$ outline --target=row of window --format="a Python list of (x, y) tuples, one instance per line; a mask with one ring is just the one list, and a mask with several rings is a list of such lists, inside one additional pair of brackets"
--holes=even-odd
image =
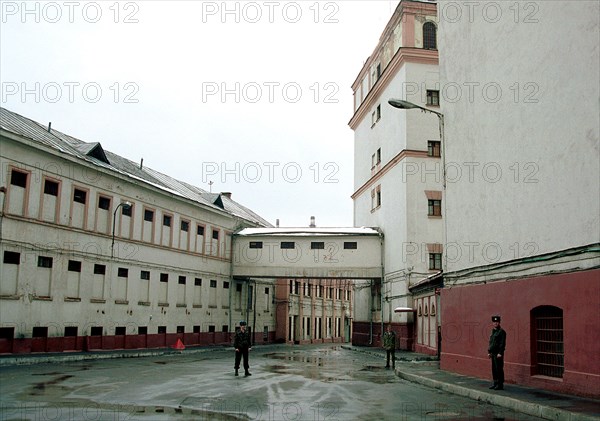
[[(102, 326), (91, 326), (89, 336), (102, 336), (112, 334), (116, 336), (126, 336), (127, 326), (115, 326), (113, 332), (108, 332), (106, 328)], [(36, 326), (32, 328), (31, 338), (49, 338), (49, 327), (45, 326)], [(14, 327), (0, 327), (0, 339), (14, 339)], [(63, 337), (77, 337), (79, 334), (79, 328), (76, 326), (65, 326), (63, 332)], [(150, 333), (147, 326), (137, 326), (137, 335), (146, 335)], [(167, 332), (167, 326), (157, 326), (156, 334), (165, 334), (171, 332)], [(174, 333), (180, 334), (187, 333), (184, 326), (176, 326)], [(192, 333), (202, 333), (200, 324), (192, 326)], [(208, 325), (206, 332), (211, 333), (216, 332), (216, 325)], [(221, 325), (221, 332), (225, 333), (229, 332), (229, 325)]]
[[(296, 243), (288, 241), (283, 241), (279, 243), (281, 249), (296, 249)], [(249, 241), (249, 249), (263, 249), (263, 241)], [(311, 250), (325, 249), (325, 242), (311, 242)], [(344, 242), (343, 248), (349, 250), (357, 250), (357, 242)]]
[(346, 288), (326, 287), (328, 286), (307, 283), (303, 283), (299, 281), (289, 280), (289, 293), (293, 295), (300, 295), (301, 293), (306, 297), (311, 297), (313, 288), (315, 297), (320, 298), (333, 299), (340, 300), (351, 301), (351, 290)]
[[(128, 202), (119, 203), (115, 206), (113, 198), (99, 193), (97, 201), (97, 208), (105, 213), (95, 213), (95, 222), (87, 222), (88, 216), (87, 208), (89, 201), (89, 191), (83, 188), (74, 186), (72, 190), (72, 202), (83, 207), (71, 209), (68, 221), (63, 222), (82, 229), (93, 226), (95, 230), (105, 234), (110, 234), (112, 225), (112, 232), (124, 238), (133, 238), (134, 232), (132, 222), (123, 219), (133, 218), (134, 205)], [(175, 220), (174, 215), (163, 211), (162, 218), (163, 231), (155, 228), (156, 210), (144, 206), (141, 215), (145, 223), (151, 224), (141, 226), (141, 233), (137, 234), (142, 241), (154, 243), (159, 241), (161, 245), (215, 255), (221, 255), (218, 243), (220, 239), (220, 228), (213, 227), (209, 238), (217, 241), (216, 247), (208, 238), (204, 245), (205, 224), (196, 223), (196, 235), (202, 237), (201, 241), (187, 236), (191, 229), (191, 220), (183, 218), (179, 220), (180, 236), (174, 236), (173, 227)], [(7, 212), (21, 214), (28, 192), (28, 182), (29, 172), (14, 168), (11, 171), (10, 182), (11, 186), (23, 188), (24, 192), (11, 197), (11, 201), (20, 201), (20, 203), (11, 203)], [(51, 222), (59, 223), (60, 216), (58, 211), (60, 204), (57, 199), (49, 201), (42, 198), (40, 205), (40, 217), (44, 220)], [(59, 198), (61, 190), (60, 181), (49, 178), (43, 178), (43, 190), (44, 196)], [(117, 211), (120, 206), (121, 219), (117, 219)]]

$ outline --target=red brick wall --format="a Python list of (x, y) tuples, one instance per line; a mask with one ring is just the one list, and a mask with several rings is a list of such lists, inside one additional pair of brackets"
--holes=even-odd
[[(600, 325), (600, 269), (575, 273), (543, 276), (519, 280), (445, 288), (441, 290), (442, 350), (440, 365), (442, 369), (481, 378), (491, 378), (491, 367), (487, 355), (488, 338), (491, 331), (491, 315), (499, 313), (502, 317), (502, 327), (507, 331), (507, 345), (505, 357), (505, 374), (507, 383), (514, 383), (585, 396), (600, 397), (600, 341), (598, 341)], [(563, 312), (564, 348), (565, 349), (563, 380), (532, 375), (531, 310), (541, 305), (549, 305), (561, 308)]]

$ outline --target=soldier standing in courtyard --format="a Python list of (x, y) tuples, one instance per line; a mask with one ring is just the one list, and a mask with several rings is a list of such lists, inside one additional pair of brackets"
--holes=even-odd
[(246, 322), (241, 320), (240, 325), (240, 329), (235, 334), (234, 340), (235, 356), (235, 376), (238, 376), (238, 371), (240, 366), (240, 362), (243, 357), (243, 365), (245, 372), (245, 376), (250, 376), (248, 358), (249, 360), (249, 352), (251, 349), (251, 338), (250, 334), (246, 329)]
[(491, 360), (492, 364), (493, 385), (489, 388), (495, 390), (503, 390), (504, 378), (504, 355), (506, 343), (506, 332), (501, 328), (500, 323), (501, 319), (499, 315), (492, 316), (493, 327), (489, 341), (488, 352), (488, 356)]
[(395, 368), (395, 359), (396, 337), (395, 333), (392, 329), (391, 324), (387, 324), (387, 329), (383, 336), (383, 346), (386, 351), (386, 368), (390, 368), (390, 357), (392, 364), (392, 368)]

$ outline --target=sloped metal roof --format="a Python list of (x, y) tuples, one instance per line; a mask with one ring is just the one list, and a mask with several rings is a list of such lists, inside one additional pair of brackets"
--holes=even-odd
[[(86, 142), (53, 129), (45, 127), (39, 123), (4, 108), (0, 106), (0, 129), (30, 140), (95, 165), (117, 173), (117, 177), (126, 177), (146, 183), (167, 192), (195, 202), (203, 206), (228, 213), (234, 216), (262, 226), (271, 227), (273, 225), (254, 212), (224, 195), (208, 192), (200, 188), (178, 180), (160, 172), (134, 162), (102, 148), (100, 142)], [(220, 197), (223, 207), (218, 206), (215, 202)], [(105, 159), (97, 159), (94, 155)]]

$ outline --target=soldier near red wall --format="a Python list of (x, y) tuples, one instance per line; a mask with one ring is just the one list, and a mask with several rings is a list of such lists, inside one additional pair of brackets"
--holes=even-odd
[(234, 367), (235, 371), (235, 376), (239, 376), (238, 371), (240, 367), (240, 363), (243, 357), (243, 365), (245, 372), (245, 376), (250, 376), (251, 374), (249, 371), (249, 352), (251, 349), (251, 338), (250, 333), (246, 329), (246, 322), (241, 320), (239, 330), (235, 334), (234, 338), (235, 358), (235, 363)]
[(489, 389), (498, 390), (503, 390), (504, 380), (504, 356), (506, 344), (506, 333), (500, 325), (501, 319), (500, 315), (494, 315), (492, 318), (493, 328), (490, 336), (488, 350), (488, 357), (491, 359), (492, 365), (493, 386), (492, 384)]
[(391, 324), (387, 324), (387, 329), (383, 336), (383, 346), (386, 351), (386, 368), (390, 368), (390, 358), (391, 360), (392, 368), (395, 368), (395, 357), (396, 341), (396, 337), (395, 333), (392, 329)]

